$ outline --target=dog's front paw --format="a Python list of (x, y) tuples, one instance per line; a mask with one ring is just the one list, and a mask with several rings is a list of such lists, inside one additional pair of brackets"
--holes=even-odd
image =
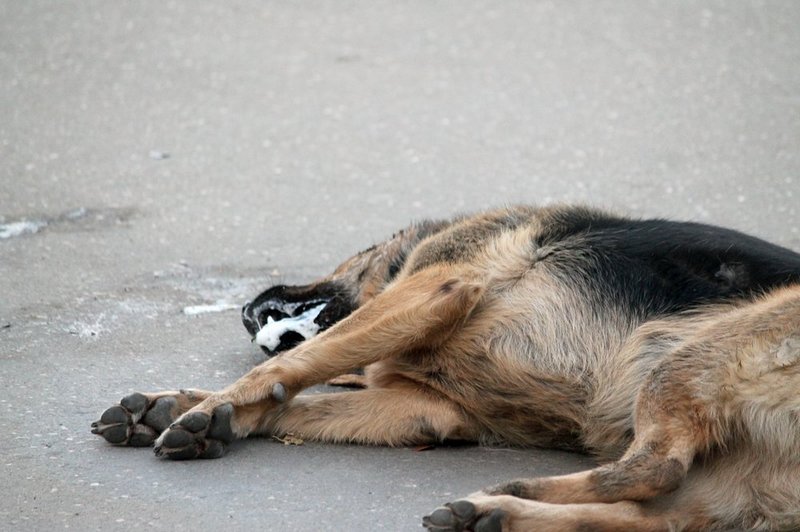
[(178, 402), (174, 397), (166, 396), (152, 398), (140, 393), (134, 393), (123, 398), (118, 405), (110, 407), (102, 414), (100, 419), (92, 424), (92, 433), (102, 436), (108, 442), (117, 445), (136, 447), (149, 446), (158, 436), (178, 415)]
[(231, 425), (234, 408), (229, 402), (215, 407), (211, 414), (201, 411), (190, 411), (179, 418), (157, 439), (154, 451), (157, 456), (161, 456), (176, 460), (184, 460), (198, 458), (219, 458), (225, 454), (229, 443), (236, 439)]
[(464, 532), (468, 531), (481, 532), (501, 532), (508, 513), (499, 508), (483, 511), (471, 501), (464, 499), (443, 505), (435, 510), (430, 515), (423, 517), (423, 526), (430, 531), (439, 532)]

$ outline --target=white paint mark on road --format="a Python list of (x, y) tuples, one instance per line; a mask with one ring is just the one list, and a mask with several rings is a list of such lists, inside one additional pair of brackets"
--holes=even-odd
[(210, 313), (221, 312), (241, 308), (238, 304), (227, 303), (223, 301), (219, 301), (214, 304), (201, 305), (187, 306), (183, 308), (183, 313), (187, 315), (196, 315)]
[(6, 224), (0, 224), (0, 239), (6, 239), (19, 236), (26, 234), (33, 234), (39, 231), (43, 227), (47, 225), (47, 223), (43, 221), (19, 221)]

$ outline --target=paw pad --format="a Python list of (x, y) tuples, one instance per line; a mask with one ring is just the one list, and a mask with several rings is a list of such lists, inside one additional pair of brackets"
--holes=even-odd
[[(102, 436), (108, 442), (117, 445), (125, 445), (137, 447), (151, 445), (160, 431), (157, 426), (147, 425), (146, 416), (149, 401), (143, 394), (135, 393), (124, 397), (119, 404), (111, 407), (101, 414), (101, 419), (91, 424), (92, 433)], [(144, 415), (145, 419), (145, 424), (139, 423)], [(155, 406), (166, 397), (155, 402)]]
[(430, 515), (423, 518), (423, 526), (430, 531), (439, 532), (460, 532), (469, 530), (476, 532), (502, 532), (503, 522), (507, 513), (497, 507), (486, 514), (480, 516), (475, 505), (467, 500), (461, 500), (452, 503), (448, 503), (442, 507), (436, 509)]
[(211, 415), (201, 411), (187, 413), (169, 426), (159, 439), (154, 450), (157, 455), (176, 460), (182, 460), (198, 458), (217, 458), (223, 456), (227, 449), (227, 445), (236, 438), (231, 427), (231, 422), (234, 408), (231, 404), (224, 404), (216, 408)]

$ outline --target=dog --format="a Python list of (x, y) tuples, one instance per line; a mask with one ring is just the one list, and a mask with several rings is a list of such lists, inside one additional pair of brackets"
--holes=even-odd
[[(220, 458), (231, 440), (257, 434), (294, 435), (307, 440), (400, 446), (462, 440), (489, 445), (536, 446), (592, 453), (602, 465), (586, 472), (546, 478), (512, 480), (439, 507), (422, 521), (431, 531), (621, 530), (800, 529), (800, 254), (735, 231), (703, 224), (655, 220), (636, 220), (581, 206), (516, 206), (443, 221), (422, 221), (347, 260), (327, 277), (305, 286), (273, 286), (242, 308), (243, 324), (272, 357), (220, 392), (189, 390), (131, 394), (104, 412), (92, 430), (114, 445), (155, 446), (156, 455), (173, 459)], [(330, 380), (364, 387), (343, 393), (298, 395), (304, 388)]]

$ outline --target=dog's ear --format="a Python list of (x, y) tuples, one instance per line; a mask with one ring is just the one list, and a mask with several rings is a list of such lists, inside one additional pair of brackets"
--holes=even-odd
[(355, 310), (356, 306), (349, 297), (341, 295), (334, 295), (328, 300), (326, 305), (315, 320), (320, 327), (321, 331), (326, 329), (345, 318)]
[[(325, 330), (351, 313), (356, 306), (351, 297), (344, 288), (335, 282), (326, 281), (309, 285), (298, 286), (276, 285), (263, 292), (251, 302), (246, 303), (242, 309), (242, 323), (253, 339), (268, 321), (278, 321), (299, 316), (315, 306), (325, 305), (321, 312), (313, 319), (314, 323), (319, 326), (319, 331)], [(271, 351), (262, 345), (262, 350), (270, 356), (292, 348), (304, 340), (303, 336), (297, 332), (289, 330), (281, 334), (279, 344)]]

